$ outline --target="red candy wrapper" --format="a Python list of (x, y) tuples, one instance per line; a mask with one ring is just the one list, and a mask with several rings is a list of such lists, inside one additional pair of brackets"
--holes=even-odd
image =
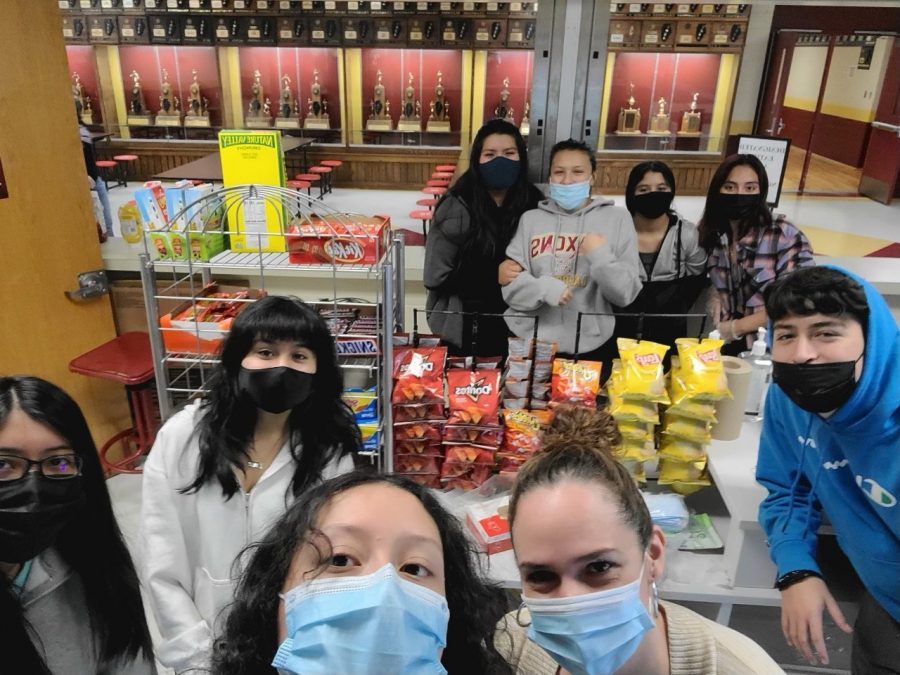
[(600, 386), (601, 362), (589, 361), (576, 361), (565, 359), (556, 359), (553, 363), (553, 371), (551, 387), (551, 402), (572, 404), (592, 408), (596, 408), (596, 399)]
[(449, 423), (454, 424), (489, 426), (500, 426), (497, 414), (500, 397), (499, 385), (500, 379), (500, 371), (495, 369), (461, 370), (455, 369), (447, 372), (449, 408)]

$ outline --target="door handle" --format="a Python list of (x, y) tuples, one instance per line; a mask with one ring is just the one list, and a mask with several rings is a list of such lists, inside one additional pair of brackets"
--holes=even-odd
[(900, 125), (895, 125), (878, 121), (872, 121), (871, 123), (873, 127), (882, 130), (888, 131), (897, 134), (900, 138)]
[(779, 135), (782, 131), (784, 129), (785, 125), (782, 118), (779, 118), (776, 133), (775, 135)]

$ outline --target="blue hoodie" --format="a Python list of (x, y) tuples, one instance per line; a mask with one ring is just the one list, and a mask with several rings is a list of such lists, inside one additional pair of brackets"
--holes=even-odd
[(862, 376), (850, 398), (828, 420), (799, 408), (775, 385), (767, 398), (755, 478), (770, 492), (760, 506), (759, 520), (765, 531), (779, 576), (794, 570), (807, 569), (820, 571), (815, 558), (818, 532), (823, 508), (833, 525), (839, 544), (870, 593), (895, 620), (900, 620), (900, 422), (900, 331), (885, 301), (867, 281), (841, 269), (864, 286), (869, 308)]

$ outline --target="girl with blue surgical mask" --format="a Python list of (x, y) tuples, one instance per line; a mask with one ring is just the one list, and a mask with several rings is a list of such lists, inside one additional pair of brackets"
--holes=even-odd
[(494, 643), (518, 673), (532, 675), (689, 675), (764, 675), (784, 672), (759, 646), (744, 636), (680, 606), (659, 600), (659, 585), (665, 566), (665, 538), (659, 527), (653, 524), (640, 492), (627, 470), (612, 457), (612, 449), (622, 441), (614, 421), (607, 412), (562, 406), (558, 410), (542, 442), (542, 450), (520, 469), (511, 499), (509, 517), (514, 548), (522, 583), (522, 607), (503, 618)]
[(491, 642), (494, 627), (506, 608), (504, 593), (482, 580), (475, 563), (475, 554), (459, 523), (427, 489), (401, 477), (358, 471), (325, 482), (304, 493), (253, 550), (222, 636), (215, 647), (214, 672), (220, 675), (259, 673), (340, 675), (512, 673)]
[[(627, 306), (636, 298), (641, 289), (637, 240), (631, 216), (611, 200), (591, 197), (596, 161), (593, 151), (584, 143), (570, 139), (556, 144), (551, 151), (549, 199), (539, 203), (537, 208), (523, 214), (516, 233), (506, 251), (509, 261), (500, 266), (515, 265), (522, 269), (503, 287), (503, 296), (509, 307), (506, 316), (507, 325), (518, 337), (531, 337), (534, 326), (533, 316), (538, 316), (539, 338), (557, 342), (561, 356), (609, 362), (617, 355), (613, 334), (616, 319), (611, 315), (614, 306)], [(578, 345), (575, 340), (579, 312), (583, 313)]]

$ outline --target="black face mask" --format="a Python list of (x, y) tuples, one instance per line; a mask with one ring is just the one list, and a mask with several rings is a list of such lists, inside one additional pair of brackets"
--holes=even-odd
[(11, 563), (22, 563), (33, 558), (53, 544), (62, 530), (75, 516), (84, 499), (84, 490), (81, 476), (64, 479), (50, 479), (35, 471), (18, 480), (0, 483), (0, 561)]
[(514, 185), (521, 172), (521, 164), (519, 160), (514, 160), (504, 157), (497, 157), (485, 163), (479, 164), (478, 170), (486, 187), (492, 190), (504, 190), (509, 188)]
[(312, 392), (314, 375), (284, 366), (271, 368), (255, 369), (241, 368), (238, 380), (239, 385), (257, 407), (271, 413), (281, 413), (299, 406), (307, 400)]
[(720, 195), (721, 203), (726, 216), (729, 220), (740, 221), (745, 221), (754, 215), (758, 209), (761, 202), (761, 194), (748, 194), (724, 193)]
[(858, 360), (854, 361), (814, 364), (796, 364), (773, 361), (773, 380), (798, 407), (813, 413), (824, 413), (837, 410), (849, 399), (856, 387), (855, 370)]
[(674, 198), (674, 193), (663, 191), (654, 191), (637, 195), (632, 198), (632, 202), (635, 212), (649, 219), (655, 219), (667, 212)]

